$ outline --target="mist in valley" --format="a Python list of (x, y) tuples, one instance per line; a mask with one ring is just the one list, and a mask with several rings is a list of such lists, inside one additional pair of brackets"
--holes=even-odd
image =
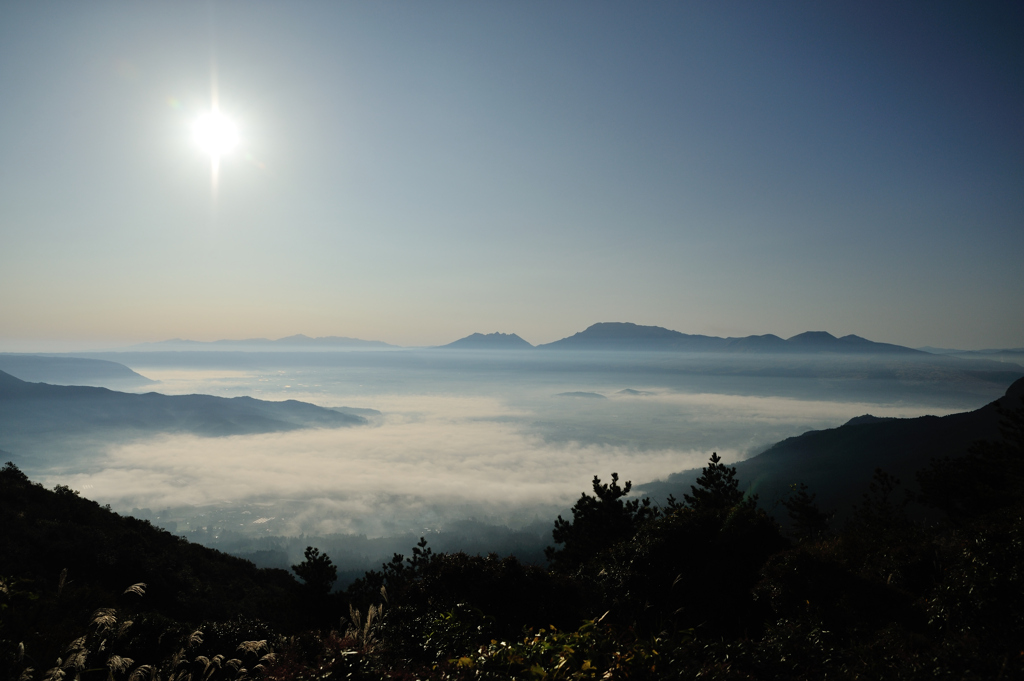
[(297, 400), (364, 415), (365, 425), (211, 437), (191, 432), (97, 431), (81, 434), (56, 432), (6, 441), (18, 466), (49, 487), (63, 483), (93, 499), (204, 544), (248, 557), (260, 565), (286, 567), (300, 560), (304, 547), (313, 543), (330, 554), (349, 578), (426, 538), (440, 550), (511, 553), (539, 563), (555, 517), (565, 513), (596, 475), (607, 481), (612, 471), (637, 485), (703, 466), (713, 451), (732, 463), (756, 454), (778, 441), (810, 430), (837, 427), (855, 416), (906, 417), (947, 414), (976, 408), (1002, 394), (1015, 365), (963, 365), (954, 360), (748, 355), (737, 357), (659, 353), (462, 352), (412, 349), (321, 353), (144, 352), (93, 355), (118, 362), (158, 383), (139, 386), (134, 391), (181, 395), (250, 396), (269, 401)]

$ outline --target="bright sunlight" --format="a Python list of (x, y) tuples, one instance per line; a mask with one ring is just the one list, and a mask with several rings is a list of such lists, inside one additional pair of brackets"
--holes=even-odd
[(194, 138), (199, 147), (210, 156), (211, 164), (211, 189), (215, 197), (218, 191), (220, 158), (236, 147), (239, 142), (238, 128), (231, 120), (226, 117), (215, 107), (213, 111), (200, 117), (195, 123), (193, 129)]
[(193, 129), (195, 140), (200, 148), (216, 160), (230, 151), (237, 146), (239, 139), (237, 126), (230, 120), (216, 110), (199, 118), (196, 122)]

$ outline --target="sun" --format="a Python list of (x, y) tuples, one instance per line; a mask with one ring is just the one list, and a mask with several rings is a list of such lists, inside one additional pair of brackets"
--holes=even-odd
[(228, 118), (222, 114), (217, 109), (197, 119), (193, 127), (193, 136), (198, 146), (212, 158), (215, 162), (235, 148), (239, 142), (239, 134), (237, 126)]

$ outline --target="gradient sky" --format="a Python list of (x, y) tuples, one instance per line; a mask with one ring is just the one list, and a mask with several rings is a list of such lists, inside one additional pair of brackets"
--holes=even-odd
[[(626, 321), (725, 336), (824, 330), (902, 344), (968, 348), (1024, 346), (1024, 7), (1019, 3), (880, 3), (311, 2), (3, 3), (0, 7), (0, 350), (59, 344), (81, 348), (180, 337), (198, 339), (340, 335), (411, 345), (445, 343), (473, 332), (515, 332), (534, 343), (553, 341), (599, 321)], [(192, 123), (210, 108), (214, 73), (221, 110), (238, 123), (242, 144), (221, 162), (218, 192), (211, 192), (210, 161), (192, 141)]]

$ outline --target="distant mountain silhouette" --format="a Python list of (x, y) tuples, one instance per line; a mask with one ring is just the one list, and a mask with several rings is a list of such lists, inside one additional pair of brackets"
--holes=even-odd
[(39, 382), (62, 385), (96, 386), (122, 388), (135, 387), (157, 383), (119, 363), (105, 360), (47, 355), (15, 354), (0, 354), (0, 370), (28, 382)]
[(525, 349), (532, 348), (532, 345), (514, 333), (510, 334), (497, 332), (488, 334), (475, 333), (440, 347), (444, 348), (467, 349)]
[(831, 352), (853, 354), (865, 353), (876, 354), (925, 354), (920, 351), (906, 347), (893, 344), (874, 342), (852, 334), (838, 338), (826, 332), (820, 331), (812, 332), (808, 331), (794, 336), (786, 340), (787, 345), (800, 350), (807, 349), (820, 352)]
[(727, 342), (722, 350), (730, 352), (765, 353), (788, 352), (793, 349), (787, 341), (778, 336), (771, 334), (755, 335), (745, 337), (721, 339)]
[(311, 427), (338, 427), (367, 424), (367, 419), (357, 413), (347, 413), (293, 400), (273, 402), (246, 397), (226, 398), (203, 395), (170, 396), (157, 393), (136, 394), (119, 392), (97, 387), (63, 386), (25, 382), (0, 370), (0, 439), (36, 434), (51, 435), (71, 435), (110, 430), (128, 430), (142, 433), (163, 432), (187, 432), (210, 436), (279, 432)]
[(723, 349), (725, 343), (724, 339), (699, 335), (690, 335), (656, 326), (640, 326), (635, 324), (607, 322), (595, 324), (572, 336), (536, 347), (547, 349), (608, 350), (691, 350), (698, 351)]
[(644, 326), (628, 323), (605, 322), (592, 325), (585, 330), (563, 339), (536, 347), (547, 349), (661, 351), (710, 352), (813, 353), (926, 355), (920, 351), (892, 344), (878, 343), (853, 335), (837, 338), (826, 332), (805, 332), (786, 340), (771, 334), (732, 338), (687, 334), (655, 326)]
[(290, 351), (313, 350), (336, 350), (366, 348), (388, 348), (399, 347), (380, 341), (370, 341), (352, 338), (332, 336), (324, 337), (310, 337), (300, 334), (273, 340), (260, 338), (236, 340), (198, 341), (178, 339), (138, 344), (130, 347), (129, 350), (143, 351), (192, 350), (264, 350)]
[(598, 393), (579, 391), (574, 391), (570, 392), (557, 393), (556, 396), (563, 397), (594, 399), (607, 399), (606, 396)]
[[(996, 440), (1000, 439), (997, 403), (1009, 410), (1020, 407), (1024, 398), (1024, 377), (1013, 383), (1003, 397), (977, 410), (942, 417), (930, 416), (908, 419), (874, 417), (869, 415), (854, 418), (838, 428), (810, 432), (781, 441), (754, 457), (735, 464), (741, 485), (758, 494), (768, 506), (786, 494), (793, 483), (804, 482), (817, 494), (821, 507), (847, 512), (866, 490), (875, 469), (879, 467), (901, 479), (904, 487), (915, 487), (915, 473), (928, 465), (933, 458), (962, 456), (977, 440)], [(672, 494), (678, 498), (688, 492), (700, 474), (700, 469), (673, 474), (665, 481), (652, 482), (638, 487), (644, 494), (660, 499)]]

